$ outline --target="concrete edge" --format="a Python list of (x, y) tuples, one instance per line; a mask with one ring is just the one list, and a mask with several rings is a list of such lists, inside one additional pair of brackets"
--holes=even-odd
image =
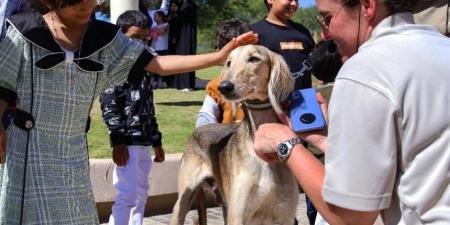
[[(178, 173), (181, 160), (183, 154), (167, 154), (164, 163), (153, 163), (151, 171), (148, 179), (150, 185), (146, 207), (145, 216), (150, 216), (171, 213), (173, 206), (177, 200), (178, 178)], [(113, 169), (115, 165), (111, 159), (90, 159), (90, 178), (95, 201), (96, 203), (98, 215), (101, 222), (107, 222), (111, 213), (111, 208), (113, 204), (116, 192), (112, 185)], [(214, 206), (214, 200), (212, 196), (207, 196), (207, 206)]]

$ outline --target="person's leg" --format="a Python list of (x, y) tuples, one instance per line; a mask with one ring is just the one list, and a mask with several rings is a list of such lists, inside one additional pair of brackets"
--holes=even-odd
[(115, 202), (112, 208), (112, 213), (109, 220), (109, 225), (124, 225), (129, 224), (130, 218), (130, 213), (131, 209), (135, 207), (136, 203), (137, 195), (137, 185), (138, 157), (139, 150), (134, 146), (128, 146), (129, 158), (126, 166), (118, 167), (114, 167), (113, 178), (113, 185), (117, 192), (117, 194), (115, 198)]
[(310, 225), (314, 225), (315, 224), (316, 214), (317, 216), (317, 211), (312, 203), (306, 195), (305, 194), (307, 209), (307, 215), (309, 222)]
[(135, 204), (136, 205), (131, 211), (131, 218), (130, 225), (141, 225), (144, 215), (146, 202), (148, 197), (149, 184), (148, 179), (152, 164), (151, 150), (151, 146), (142, 146), (139, 150), (138, 168), (137, 175), (137, 198)]

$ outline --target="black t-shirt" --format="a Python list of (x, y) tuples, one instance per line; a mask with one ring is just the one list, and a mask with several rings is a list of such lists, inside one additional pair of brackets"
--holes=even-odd
[[(307, 58), (310, 52), (313, 48), (315, 44), (310, 32), (302, 25), (289, 20), (288, 22), (288, 26), (282, 26), (271, 23), (265, 19), (251, 25), (251, 29), (255, 32), (259, 34), (259, 44), (268, 48), (273, 51), (278, 53), (283, 56), (283, 57), (289, 66), (292, 73), (299, 72), (302, 68), (303, 61)], [(304, 76), (297, 79), (295, 85), (295, 89), (311, 88), (311, 73), (309, 72), (304, 74)]]

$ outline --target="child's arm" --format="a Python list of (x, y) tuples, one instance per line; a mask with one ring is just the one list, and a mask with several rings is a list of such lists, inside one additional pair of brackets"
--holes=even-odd
[(220, 93), (218, 89), (219, 84), (221, 80), (218, 76), (210, 81), (208, 83), (206, 87), (206, 95), (202, 107), (199, 112), (197, 118), (195, 127), (197, 128), (201, 126), (209, 124), (218, 123), (223, 113), (219, 104), (221, 104), (220, 99)]
[(156, 73), (160, 75), (170, 75), (180, 73), (193, 71), (209, 67), (216, 65), (221, 65), (226, 59), (231, 51), (240, 46), (247, 44), (253, 44), (257, 43), (258, 39), (257, 34), (252, 32), (248, 32), (243, 34), (236, 38), (231, 41), (219, 51), (214, 52), (212, 53), (197, 55), (179, 56), (175, 55), (165, 56), (158, 56), (151, 60), (149, 64), (145, 68), (145, 70), (151, 72)]
[(204, 125), (218, 123), (218, 119), (220, 115), (220, 111), (219, 106), (211, 96), (207, 95), (206, 95), (204, 100), (203, 103), (202, 107), (199, 112), (196, 121), (195, 128), (197, 128)]
[(115, 87), (111, 87), (103, 92), (100, 96), (100, 104), (102, 112), (102, 117), (109, 131), (110, 139), (111, 146), (126, 144), (125, 136), (125, 132), (126, 122), (123, 117), (123, 110), (125, 106), (124, 99), (118, 96), (123, 92), (123, 87), (119, 86)]
[(165, 35), (167, 32), (168, 28), (168, 24), (166, 23), (159, 25), (156, 29), (156, 33), (160, 36)]
[[(154, 105), (153, 103), (152, 106), (152, 112), (150, 113), (151, 117), (151, 121), (150, 124), (152, 125), (151, 130), (152, 145), (155, 153), (154, 162), (163, 162), (165, 159), (165, 155), (164, 151), (162, 147), (162, 135), (160, 131), (159, 130), (158, 124), (155, 116)], [(151, 98), (153, 98), (153, 94), (151, 94)]]
[(126, 121), (123, 120), (122, 112), (125, 106), (124, 99), (119, 97), (120, 94), (123, 93), (124, 89), (122, 86), (118, 86), (114, 87), (111, 87), (103, 92), (100, 97), (100, 101), (101, 105), (103, 119), (108, 129), (110, 138), (110, 142), (113, 150), (112, 156), (114, 163), (118, 166), (125, 166), (129, 158), (128, 149), (126, 143), (125, 135), (125, 131)]

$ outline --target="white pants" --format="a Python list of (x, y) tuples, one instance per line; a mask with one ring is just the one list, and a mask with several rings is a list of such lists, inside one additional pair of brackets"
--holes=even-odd
[(146, 201), (148, 196), (148, 191), (149, 187), (148, 176), (150, 172), (152, 164), (151, 153), (151, 146), (128, 146), (129, 158), (126, 166), (119, 167), (115, 166), (113, 173), (113, 185), (117, 192), (114, 205), (112, 207), (112, 213), (109, 220), (109, 225), (141, 225), (143, 219)]

